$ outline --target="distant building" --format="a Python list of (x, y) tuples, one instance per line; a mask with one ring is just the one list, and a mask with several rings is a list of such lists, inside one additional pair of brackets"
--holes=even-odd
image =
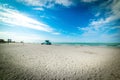
[(22, 40), (20, 43), (24, 43)]
[(8, 39), (8, 43), (11, 43), (12, 41), (12, 39)]

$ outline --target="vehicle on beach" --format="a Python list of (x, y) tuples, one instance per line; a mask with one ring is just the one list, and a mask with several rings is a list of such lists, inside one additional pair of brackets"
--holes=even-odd
[(44, 40), (46, 41), (40, 44), (42, 45), (52, 45), (52, 44), (49, 40)]

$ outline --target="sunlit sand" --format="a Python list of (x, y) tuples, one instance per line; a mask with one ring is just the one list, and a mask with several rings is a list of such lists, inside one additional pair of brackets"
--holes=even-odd
[(20, 44), (14, 43), (12, 44), (0, 44), (0, 80), (120, 80), (120, 48), (104, 47), (99, 47), (93, 46), (95, 47), (87, 46), (77, 46), (57, 45), (50, 45), (30, 44)]

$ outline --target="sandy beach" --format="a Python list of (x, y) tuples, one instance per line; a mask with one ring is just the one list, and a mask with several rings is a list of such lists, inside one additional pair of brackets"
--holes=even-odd
[(87, 46), (78, 46), (58, 45), (50, 45), (30, 44), (26, 44), (13, 43), (9, 44), (0, 44), (0, 80), (120, 80), (120, 48), (107, 47)]

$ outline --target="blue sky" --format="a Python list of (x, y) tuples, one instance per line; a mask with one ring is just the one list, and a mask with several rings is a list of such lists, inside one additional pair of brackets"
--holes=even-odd
[(48, 39), (54, 42), (120, 42), (120, 9), (119, 4), (120, 6), (120, 0), (0, 0), (0, 38), (6, 39), (10, 38), (16, 41), (33, 42), (40, 42), (40, 41)]

